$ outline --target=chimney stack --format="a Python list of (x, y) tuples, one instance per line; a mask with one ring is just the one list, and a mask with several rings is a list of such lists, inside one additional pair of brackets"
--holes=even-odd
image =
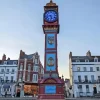
[(25, 55), (25, 51), (24, 53), (21, 49), (20, 52), (20, 58), (24, 56)]
[(7, 60), (10, 60), (9, 56)]
[(69, 53), (69, 58), (72, 58), (72, 52)]
[(86, 54), (86, 56), (91, 57), (91, 54), (90, 49)]
[(2, 61), (6, 60), (6, 56), (7, 55), (3, 54), (2, 59)]

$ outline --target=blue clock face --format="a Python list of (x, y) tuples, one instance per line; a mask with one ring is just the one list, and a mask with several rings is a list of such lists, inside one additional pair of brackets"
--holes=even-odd
[(57, 12), (53, 10), (48, 10), (50, 11), (47, 11), (44, 15), (45, 20), (48, 22), (55, 22), (57, 20), (58, 16), (57, 17)]

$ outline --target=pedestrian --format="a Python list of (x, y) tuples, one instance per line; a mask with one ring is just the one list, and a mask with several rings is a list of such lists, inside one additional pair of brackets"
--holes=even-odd
[(7, 90), (5, 93), (5, 98), (7, 95)]

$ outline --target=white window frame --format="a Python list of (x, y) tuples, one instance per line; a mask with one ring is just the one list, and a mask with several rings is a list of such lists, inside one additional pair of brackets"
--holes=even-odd
[(6, 75), (5, 80), (8, 80), (8, 76), (7, 77)]
[[(96, 56), (94, 59), (94, 63), (95, 62), (98, 62), (98, 58)], [(96, 60), (97, 61), (95, 61), (95, 60)]]
[(83, 71), (87, 72), (85, 71), (87, 71), (87, 67), (83, 67)]
[[(11, 81), (12, 81), (15, 81), (14, 80), (14, 76), (13, 76), (11, 76)], [(13, 80), (12, 79), (12, 77), (13, 77)]]
[(7, 64), (7, 61), (4, 61), (4, 64)]
[(13, 64), (16, 65), (17, 63), (17, 61), (14, 61)]
[[(36, 83), (38, 82), (38, 74), (33, 74), (33, 82)], [(36, 79), (37, 76), (37, 81)]]
[(22, 73), (19, 73), (19, 81), (22, 81)]
[(86, 92), (90, 92), (89, 85), (85, 85), (89, 87), (87, 89), (86, 87)]
[[(5, 71), (2, 67), (1, 72), (2, 73), (6, 72)], [(3, 70), (3, 71), (2, 72), (2, 70)]]
[(35, 64), (39, 64), (39, 58), (35, 58)]
[(33, 66), (33, 70), (34, 72), (38, 72), (39, 66), (35, 66), (37, 65)]
[(41, 69), (41, 74), (44, 74), (44, 69)]
[(23, 63), (21, 63), (20, 66), (20, 71), (24, 70), (23, 69)]
[(28, 64), (28, 70), (30, 73), (31, 69), (31, 64)]
[(30, 73), (28, 73), (27, 76), (27, 81), (30, 81)]
[(85, 59), (85, 62), (89, 62), (89, 60), (87, 59)]
[[(12, 68), (11, 73), (15, 73), (15, 69), (13, 69)], [(14, 70), (14, 71), (13, 72), (13, 70)]]
[[(6, 73), (9, 73), (11, 71), (8, 69), (6, 69)], [(7, 72), (7, 70), (8, 70), (8, 71)]]
[[(81, 70), (81, 68), (79, 67), (77, 67), (77, 71), (82, 71)], [(79, 69), (80, 70), (78, 70), (78, 69)]]
[(80, 62), (80, 60), (76, 60), (76, 62)]

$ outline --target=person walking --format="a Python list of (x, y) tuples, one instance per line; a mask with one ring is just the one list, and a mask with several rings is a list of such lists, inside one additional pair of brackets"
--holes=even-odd
[(5, 98), (7, 95), (7, 90), (5, 93)]

